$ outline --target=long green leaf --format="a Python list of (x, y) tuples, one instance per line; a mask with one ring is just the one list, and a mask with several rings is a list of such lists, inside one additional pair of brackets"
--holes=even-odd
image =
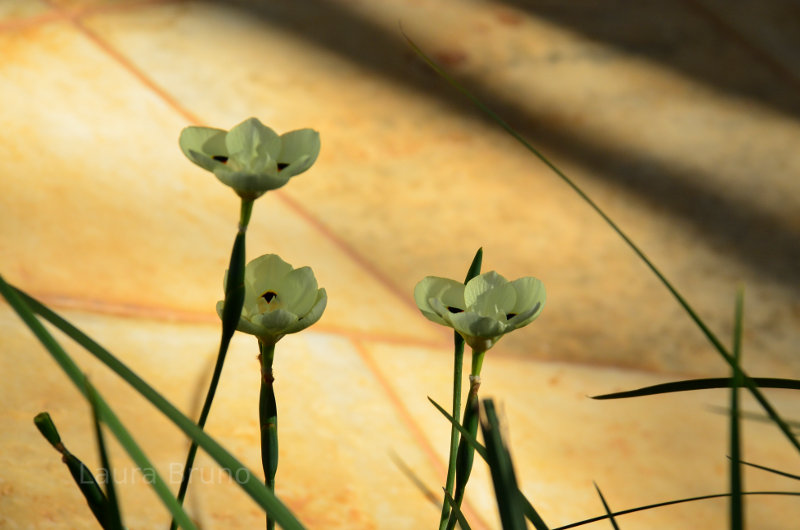
[[(601, 400), (628, 398), (678, 392), (725, 388), (730, 388), (734, 385), (741, 387), (747, 386), (735, 377), (710, 378), (696, 379), (672, 382), (649, 386), (638, 389), (595, 396), (591, 396), (592, 399)], [(788, 389), (800, 390), (800, 380), (773, 378), (752, 378), (752, 382), (761, 388)]]
[(98, 395), (96, 390), (86, 378), (85, 385), (92, 410), (93, 423), (101, 462), (101, 467), (105, 472), (107, 477), (105, 494), (106, 498), (104, 505), (102, 526), (106, 530), (123, 530), (123, 526), (118, 501), (115, 490), (114, 481), (111, 477), (111, 466), (102, 431), (99, 408)]
[(90, 353), (116, 373), (136, 390), (201, 447), (224, 469), (233, 477), (238, 485), (265, 510), (269, 511), (285, 530), (302, 529), (302, 525), (290, 511), (257, 479), (255, 474), (234, 457), (218, 443), (200, 429), (187, 417), (130, 369), (109, 352), (77, 328), (36, 300), (17, 288), (12, 294), (16, 294), (38, 314), (83, 347)]
[(620, 530), (616, 520), (613, 513), (608, 505), (604, 496), (596, 483), (593, 484), (600, 498), (605, 510), (610, 522), (615, 530)]
[(96, 519), (104, 528), (106, 497), (89, 468), (66, 448), (50, 415), (46, 411), (36, 415), (34, 422), (37, 428), (45, 438), (62, 456), (62, 461), (66, 466)]
[[(730, 464), (729, 468), (731, 497), (729, 505), (731, 530), (744, 530), (744, 499), (742, 495), (742, 470), (740, 461), (741, 455), (739, 402), (739, 389), (741, 382), (740, 370), (734, 369), (732, 379), (731, 390), (730, 433)], [(742, 339), (744, 290), (740, 287), (737, 292), (734, 315), (733, 354), (734, 361), (737, 366), (741, 367), (741, 347)]]
[(450, 494), (450, 493), (444, 490), (445, 500), (452, 510), (452, 512), (460, 526), (461, 530), (471, 530), (471, 528), (457, 503)]
[[(481, 444), (462, 426), (458, 422), (454, 421), (453, 417), (442, 407), (428, 396), (429, 400), (437, 410), (447, 418), (452, 424), (456, 425), (462, 437), (470, 443), (481, 457), (488, 464), (488, 458), (487, 449)], [(550, 530), (533, 506), (520, 490), (518, 492), (523, 504), (523, 511), (526, 517), (534, 526), (538, 530)]]
[[(143, 472), (147, 469), (151, 486), (168, 509), (184, 528), (189, 529), (196, 528), (172, 495), (164, 480), (160, 476), (144, 453), (99, 393), (96, 397), (100, 418), (106, 423), (136, 464)], [(28, 306), (6, 282), (0, 275), (0, 291), (15, 311), (49, 352), (73, 383), (84, 396), (89, 399), (85, 385), (85, 376), (67, 353), (38, 320)]]
[(483, 413), (481, 417), (481, 429), (486, 446), (489, 466), (503, 530), (526, 530), (525, 517), (512, 461), (501, 431), (499, 422), (493, 401), (489, 399), (482, 401)]
[(469, 99), (472, 103), (547, 166), (604, 220), (609, 227), (620, 237), (654, 274), (675, 299), (706, 337), (715, 349), (736, 373), (742, 376), (744, 384), (797, 451), (800, 452), (800, 443), (778, 413), (749, 377), (739, 368), (726, 348), (695, 311), (688, 302), (648, 257), (606, 213), (574, 182), (512, 127), (489, 108), (465, 87), (448, 74), (434, 61), (429, 57), (410, 39), (406, 36), (409, 45), (433, 70), (455, 89)]

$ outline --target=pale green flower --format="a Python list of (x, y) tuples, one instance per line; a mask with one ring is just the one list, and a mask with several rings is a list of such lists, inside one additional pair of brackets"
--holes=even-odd
[[(295, 269), (276, 255), (268, 254), (256, 258), (246, 265), (244, 276), (245, 298), (237, 329), (242, 332), (254, 335), (264, 344), (274, 344), (286, 334), (295, 333), (308, 327), (319, 320), (327, 304), (327, 295), (325, 289), (318, 289), (318, 284), (310, 267)], [(224, 302), (218, 301), (216, 308), (221, 318)]]
[(186, 156), (197, 165), (214, 173), (219, 180), (232, 188), (244, 199), (253, 200), (267, 191), (281, 187), (292, 177), (309, 169), (317, 158), (320, 148), (319, 133), (311, 129), (301, 129), (279, 135), (255, 118), (250, 118), (228, 131), (219, 129), (193, 126), (185, 128), (180, 134), (179, 145)]
[(422, 313), (431, 321), (454, 328), (475, 351), (487, 351), (505, 334), (528, 324), (541, 314), (546, 298), (544, 284), (534, 277), (524, 277), (510, 282), (493, 270), (475, 277), (466, 284), (450, 279), (428, 276), (416, 285), (414, 295), (416, 303)]

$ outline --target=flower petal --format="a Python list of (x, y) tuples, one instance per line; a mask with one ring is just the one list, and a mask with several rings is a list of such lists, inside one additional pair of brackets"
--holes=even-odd
[(286, 330), (286, 333), (294, 333), (306, 328), (317, 322), (321, 317), (327, 305), (327, 294), (324, 288), (317, 290), (316, 297), (313, 307), (306, 314), (302, 316)]
[(186, 156), (191, 159), (190, 151), (194, 151), (210, 158), (218, 155), (227, 156), (227, 151), (225, 147), (225, 139), (226, 131), (219, 129), (203, 127), (190, 126), (183, 129), (180, 134), (179, 139), (179, 146)]
[(540, 309), (543, 308), (546, 298), (546, 293), (544, 285), (539, 279), (532, 277), (524, 277), (510, 282), (516, 292), (516, 302), (511, 313), (521, 313), (533, 307), (538, 303), (540, 304)]
[(528, 324), (538, 317), (541, 313), (544, 305), (542, 302), (537, 302), (533, 307), (514, 316), (507, 321), (508, 331), (520, 328)]
[(249, 262), (245, 268), (245, 284), (246, 288), (250, 288), (254, 291), (256, 298), (260, 297), (264, 292), (271, 290), (276, 292), (284, 279), (293, 269), (291, 265), (284, 261), (278, 256), (274, 254), (265, 254)]
[(262, 124), (257, 118), (250, 118), (232, 128), (225, 138), (225, 143), (230, 157), (235, 159), (244, 168), (252, 169), (256, 161), (262, 161), (268, 157), (275, 161), (281, 150), (281, 139), (272, 129)]
[(415, 301), (419, 309), (424, 313), (437, 313), (430, 304), (429, 299), (434, 298), (439, 300), (447, 307), (453, 307), (461, 310), (465, 309), (464, 294), (464, 284), (451, 279), (432, 276), (428, 276), (419, 282), (416, 286), (414, 292)]
[(294, 270), (285, 275), (276, 289), (282, 299), (284, 308), (300, 316), (304, 315), (310, 311), (316, 300), (317, 296), (317, 282), (310, 267), (303, 267)]
[(289, 165), (280, 171), (285, 172), (292, 176), (299, 174), (309, 169), (317, 159), (321, 146), (319, 133), (315, 130), (306, 128), (289, 132), (281, 135), (281, 150), (276, 159), (279, 164), (287, 164)]
[(480, 296), (489, 291), (501, 286), (510, 283), (505, 278), (494, 271), (490, 271), (479, 275), (470, 280), (465, 287), (464, 296), (467, 307), (471, 307), (478, 303)]
[(490, 338), (497, 337), (503, 334), (507, 325), (494, 318), (482, 316), (473, 312), (466, 311), (461, 313), (451, 314), (449, 318), (452, 323), (455, 330), (464, 335), (482, 338)]
[(288, 328), (297, 322), (298, 316), (284, 309), (279, 309), (269, 312), (252, 316), (253, 323), (267, 331), (271, 336), (281, 335), (285, 334)]

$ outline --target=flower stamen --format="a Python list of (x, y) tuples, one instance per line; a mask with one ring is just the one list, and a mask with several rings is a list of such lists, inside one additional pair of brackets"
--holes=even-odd
[(268, 291), (261, 295), (261, 297), (268, 303), (270, 303), (273, 299), (277, 297), (277, 293), (276, 293), (272, 291)]

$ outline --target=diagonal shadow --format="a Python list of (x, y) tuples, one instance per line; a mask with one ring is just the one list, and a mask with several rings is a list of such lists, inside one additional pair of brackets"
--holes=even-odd
[[(800, 231), (774, 214), (755, 205), (723, 194), (706, 183), (713, 181), (700, 172), (691, 172), (674, 165), (668, 165), (644, 152), (632, 152), (601, 137), (589, 137), (555, 121), (544, 109), (524, 107), (496, 93), (480, 79), (462, 75), (459, 81), (506, 119), (535, 145), (553, 157), (577, 161), (608, 182), (635, 194), (656, 211), (664, 211), (687, 222), (715, 248), (724, 250), (733, 258), (795, 291), (800, 291)], [(218, 0), (220, 4), (247, 11), (250, 16), (262, 18), (265, 23), (297, 34), (304, 39), (373, 71), (392, 82), (415, 90), (464, 115), (486, 120), (470, 103), (460, 97), (425, 66), (421, 66), (399, 31), (389, 32), (363, 17), (335, 3), (322, 0), (308, 0), (289, 2)], [(763, 74), (774, 83), (778, 82), (767, 73)]]
[[(784, 64), (724, 21), (700, 0), (669, 1), (665, 0), (609, 0), (603, 1), (503, 0), (498, 3), (577, 32), (590, 39), (608, 44), (633, 56), (642, 56), (724, 92), (757, 101), (782, 113), (800, 117), (800, 71)], [(762, 34), (774, 34), (779, 31), (772, 19), (787, 11), (786, 15), (800, 21), (800, 4), (790, 10), (783, 0), (759, 0), (758, 18), (751, 17), (747, 23), (754, 29), (763, 28)], [(800, 36), (788, 39), (800, 47)], [(795, 22), (793, 30), (800, 29)]]

